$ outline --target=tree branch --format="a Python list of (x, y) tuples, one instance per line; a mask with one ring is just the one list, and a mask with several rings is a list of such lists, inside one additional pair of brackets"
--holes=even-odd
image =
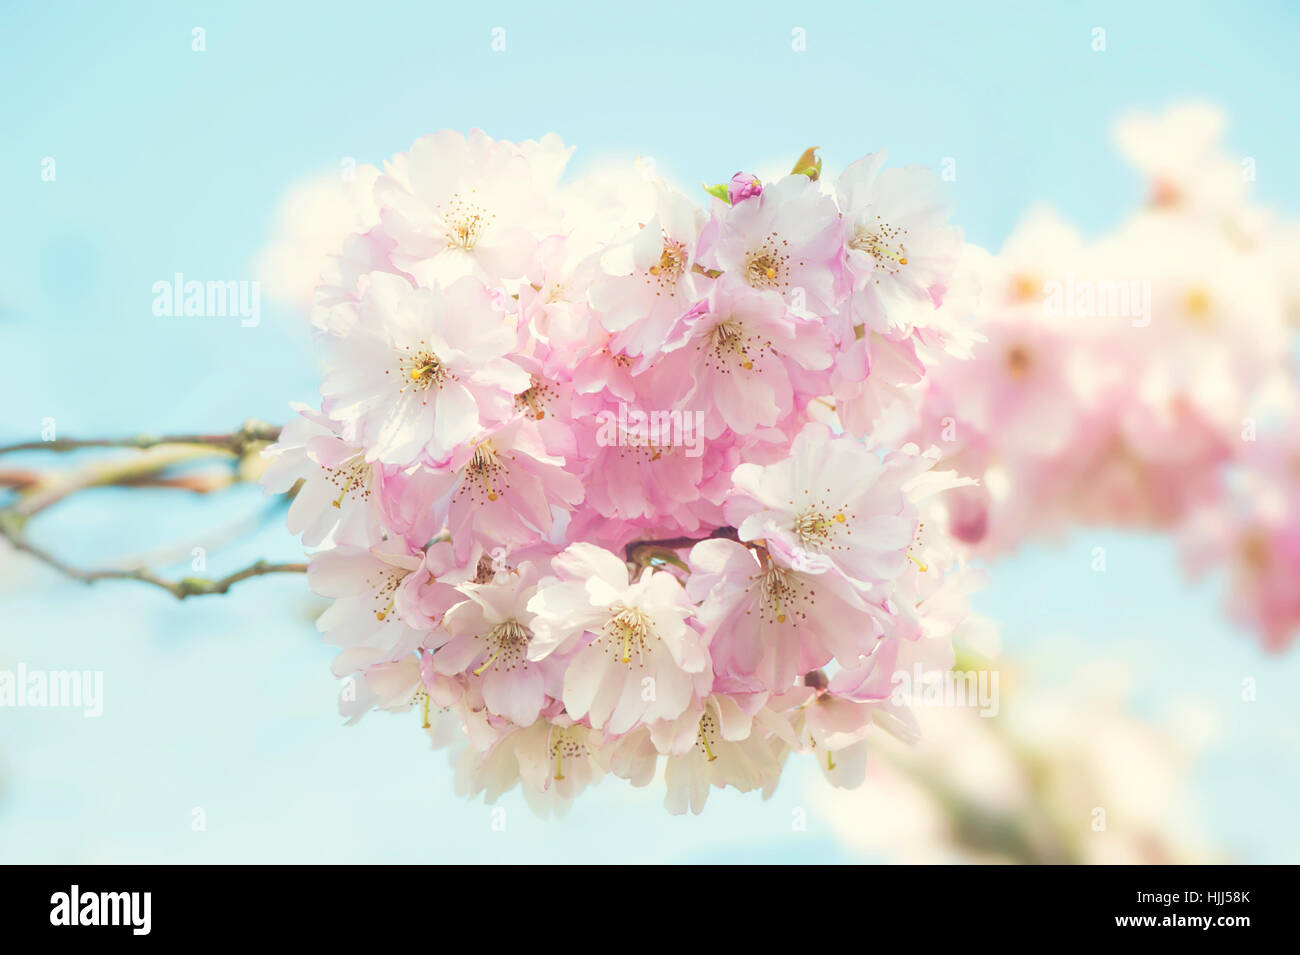
[(262, 559), (241, 570), (217, 579), (197, 577), (185, 577), (172, 581), (162, 578), (146, 568), (85, 570), (74, 567), (25, 539), (21, 532), (21, 525), (10, 512), (0, 512), (0, 536), (8, 540), (15, 549), (24, 552), (73, 579), (89, 584), (104, 580), (133, 580), (149, 584), (166, 590), (178, 599), (189, 597), (227, 593), (234, 584), (250, 578), (277, 573), (306, 573), (306, 563), (270, 563)]
[(0, 454), (15, 452), (40, 450), (62, 452), (91, 448), (130, 448), (141, 450), (163, 445), (199, 445), (227, 450), (237, 456), (242, 456), (255, 444), (277, 441), (281, 428), (255, 419), (249, 419), (237, 431), (224, 434), (197, 434), (153, 435), (143, 434), (132, 437), (96, 439), (57, 439), (49, 441), (32, 441), (0, 446)]
[(223, 448), (188, 445), (168, 445), (154, 447), (139, 454), (98, 463), (72, 472), (48, 474), (26, 487), (16, 502), (6, 508), (24, 520), (71, 495), (94, 487), (115, 486), (133, 486), (137, 482), (154, 479), (159, 473), (177, 465), (214, 455), (229, 455)]
[(672, 551), (692, 546), (704, 540), (723, 539), (738, 541), (737, 529), (728, 526), (716, 528), (706, 536), (701, 538), (685, 536), (665, 539), (638, 541), (630, 542), (625, 549), (625, 557), (627, 562), (640, 565), (651, 556), (653, 550)]
[(177, 598), (227, 593), (237, 582), (269, 574), (306, 572), (306, 564), (258, 562), (218, 579), (191, 576), (169, 581), (145, 567), (86, 569), (76, 568), (25, 538), (25, 527), (30, 518), (68, 496), (90, 488), (108, 486), (175, 486), (203, 492), (236, 482), (238, 475), (224, 480), (196, 475), (168, 478), (163, 472), (176, 465), (215, 455), (237, 464), (259, 447), (277, 439), (281, 428), (251, 419), (229, 434), (196, 434), (100, 439), (68, 439), (21, 443), (0, 447), (0, 453), (41, 450), (63, 452), (91, 448), (132, 448), (141, 453), (100, 463), (68, 473), (40, 475), (30, 472), (9, 472), (1, 483), (19, 491), (18, 499), (0, 511), (0, 536), (16, 548), (73, 579), (89, 584), (102, 580), (135, 580), (166, 590)]

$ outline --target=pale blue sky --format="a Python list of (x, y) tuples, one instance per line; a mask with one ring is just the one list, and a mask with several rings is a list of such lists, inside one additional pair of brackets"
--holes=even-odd
[[(378, 162), (433, 128), (476, 126), (514, 140), (556, 131), (577, 147), (576, 166), (609, 156), (651, 155), (679, 182), (716, 181), (818, 144), (836, 166), (885, 145), (899, 163), (957, 159), (956, 216), (972, 241), (996, 247), (1029, 203), (1048, 200), (1092, 235), (1112, 225), (1141, 195), (1141, 183), (1111, 148), (1109, 127), (1121, 112), (1198, 96), (1230, 112), (1229, 145), (1256, 158), (1261, 199), (1297, 214), (1296, 7), (1278, 3), (854, 3), (706, 5), (355, 3), (14, 3), (0, 20), (0, 194), (8, 228), (0, 234), (0, 442), (30, 437), (52, 416), (63, 435), (231, 428), (249, 414), (282, 421), (291, 400), (312, 400), (317, 374), (301, 318), (266, 303), (256, 330), (218, 321), (167, 324), (151, 314), (152, 284), (174, 273), (248, 279), (284, 189), (348, 156)], [(454, 797), (447, 768), (409, 724), (377, 715), (348, 730), (337, 725), (328, 658), (306, 617), (312, 602), (300, 578), (253, 581), (229, 597), (185, 602), (123, 583), (86, 589), (9, 561), (0, 572), (0, 664), (104, 669), (106, 714), (96, 722), (68, 712), (0, 711), (0, 861), (835, 860), (845, 858), (823, 820), (796, 834), (788, 821), (819, 780), (791, 771), (771, 804), (726, 793), (699, 819), (669, 819), (651, 794), (603, 785), (563, 823), (539, 823), (511, 796), (508, 832), (493, 833), (484, 806)], [(1297, 860), (1297, 655), (1270, 660), (1217, 616), (1212, 593), (1183, 584), (1169, 542), (1113, 533), (1081, 534), (1062, 545), (1033, 547), (1002, 566), (980, 606), (1004, 622), (1007, 646), (1021, 655), (1100, 654), (1132, 661), (1142, 709), (1154, 714), (1176, 699), (1199, 699), (1223, 731), (1195, 777), (1210, 835), (1244, 860)], [(212, 502), (111, 492), (51, 511), (36, 532), (85, 562), (221, 527)], [(296, 559), (295, 542), (274, 525), (213, 563), (217, 572), (259, 556)], [(1262, 700), (1250, 708), (1236, 703), (1241, 676), (1257, 676)], [(1110, 571), (1093, 575), (1088, 558), (1093, 546), (1107, 546)], [(208, 833), (190, 832), (191, 807), (208, 810)], [(258, 507), (254, 491), (229, 497), (244, 514)], [(1094, 26), (1107, 29), (1107, 52), (1089, 49)], [(206, 28), (207, 52), (191, 51), (192, 27)], [(491, 29), (506, 28), (506, 52), (491, 52)], [(56, 158), (57, 181), (41, 182), (41, 160)], [(807, 51), (791, 51), (792, 28), (806, 29)]]

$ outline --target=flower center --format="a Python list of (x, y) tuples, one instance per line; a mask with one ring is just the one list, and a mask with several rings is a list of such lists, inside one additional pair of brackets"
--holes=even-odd
[(1205, 289), (1198, 286), (1188, 290), (1184, 297), (1183, 306), (1184, 315), (1188, 323), (1194, 326), (1207, 329), (1213, 326), (1213, 300), (1211, 294)]
[(619, 662), (631, 665), (633, 650), (637, 653), (639, 666), (644, 667), (644, 656), (651, 648), (650, 643), (654, 637), (650, 619), (638, 609), (624, 607), (616, 610), (611, 608), (613, 616), (603, 625), (601, 639), (605, 641), (605, 651), (617, 653)]
[(465, 468), (465, 482), (458, 494), (468, 492), (473, 500), (484, 498), (488, 501), (496, 501), (508, 487), (508, 468), (490, 441), (484, 441), (476, 446)]
[(379, 622), (389, 622), (397, 620), (399, 616), (395, 610), (395, 595), (396, 591), (408, 574), (407, 570), (396, 568), (390, 568), (378, 571), (378, 577), (369, 581), (372, 587), (371, 599), (375, 617)]
[(1028, 349), (1019, 345), (1009, 348), (1005, 358), (1007, 371), (1013, 379), (1019, 379), (1027, 375), (1033, 364), (1032, 354)]
[(451, 246), (466, 251), (472, 251), (477, 243), (496, 217), (471, 199), (467, 200), (457, 193), (452, 195), (445, 206), (439, 205), (438, 210), (444, 222), (446, 238)]
[(877, 216), (874, 225), (860, 228), (849, 244), (851, 248), (870, 254), (877, 266), (892, 275), (901, 267), (908, 265), (908, 260), (904, 240), (907, 230), (895, 228), (882, 220)]
[(363, 453), (359, 453), (335, 468), (327, 468), (323, 469), (329, 482), (340, 489), (338, 496), (332, 502), (333, 507), (340, 508), (345, 497), (364, 500), (369, 499), (371, 492), (372, 469), (366, 461)]
[(806, 580), (782, 568), (772, 566), (763, 574), (759, 584), (760, 597), (759, 608), (761, 622), (785, 624), (792, 616), (804, 621), (807, 617), (804, 608), (813, 601), (814, 591)]
[[(752, 370), (754, 366), (753, 356), (750, 351), (752, 346), (751, 337), (747, 335), (741, 322), (733, 318), (718, 322), (711, 330), (707, 342), (705, 356), (705, 366), (725, 374), (732, 370), (731, 366), (736, 363), (746, 370)], [(769, 342), (754, 349), (758, 351), (771, 346)]]
[(789, 257), (785, 250), (788, 243), (776, 233), (770, 233), (759, 247), (749, 252), (745, 261), (744, 276), (748, 284), (755, 288), (764, 289), (783, 289), (788, 285)]
[(545, 418), (548, 410), (547, 403), (555, 397), (556, 391), (551, 385), (540, 381), (534, 376), (530, 387), (515, 397), (515, 411), (524, 412), (536, 420), (541, 420)]
[(1258, 574), (1267, 569), (1271, 562), (1270, 546), (1266, 535), (1257, 529), (1250, 531), (1242, 537), (1239, 546), (1239, 551), (1241, 562), (1249, 572)]
[(1026, 273), (1021, 273), (1016, 275), (1012, 282), (1011, 289), (1011, 297), (1014, 302), (1019, 303), (1031, 302), (1040, 296), (1044, 284), (1038, 276)]
[(820, 551), (833, 545), (842, 529), (849, 533), (846, 526), (850, 516), (841, 508), (832, 512), (819, 506), (814, 506), (806, 509), (795, 518), (793, 532), (796, 538), (805, 549), (813, 551)]
[(512, 671), (518, 667), (527, 669), (526, 651), (533, 634), (531, 629), (516, 620), (512, 619), (500, 623), (488, 633), (479, 637), (485, 641), (485, 649), (488, 653), (486, 661), (473, 671), (475, 675), (479, 675), (494, 666), (507, 672)]
[(408, 387), (421, 392), (440, 389), (445, 382), (454, 377), (439, 357), (422, 340), (414, 348), (408, 345), (402, 346), (404, 351), (399, 360), (398, 377), (402, 384), (399, 391), (404, 393)]
[(712, 748), (718, 745), (719, 737), (717, 723), (707, 706), (699, 724), (695, 749), (704, 754), (708, 762), (714, 761), (717, 757)]
[(656, 279), (660, 289), (671, 289), (681, 277), (685, 269), (686, 255), (685, 247), (680, 243), (665, 237), (660, 259), (648, 269), (648, 282), (651, 278)]
[(590, 753), (581, 727), (564, 727), (552, 726), (549, 743), (549, 757), (555, 761), (555, 780), (563, 780), (563, 761), (566, 757), (571, 759), (587, 757)]

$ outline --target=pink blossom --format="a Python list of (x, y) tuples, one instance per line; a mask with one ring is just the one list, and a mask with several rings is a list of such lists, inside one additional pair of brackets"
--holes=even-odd
[(539, 241), (558, 231), (561, 222), (552, 197), (570, 151), (554, 135), (538, 143), (515, 144), (491, 139), (478, 129), (467, 135), (445, 130), (419, 139), (408, 153), (394, 158), (375, 185), (375, 200), (380, 212), (383, 232), (395, 241), (394, 263), (426, 282), (446, 283), (466, 275), (474, 275), (489, 283), (522, 277)]
[(915, 531), (916, 517), (902, 485), (909, 474), (906, 460), (885, 461), (852, 438), (835, 438), (824, 425), (809, 424), (797, 435), (788, 458), (770, 466), (742, 464), (733, 473), (734, 489), (725, 503), (726, 519), (737, 527), (741, 541), (763, 540), (772, 557), (783, 566), (806, 573), (838, 572), (865, 589), (877, 581), (891, 580), (901, 569)]
[(776, 291), (800, 313), (826, 317), (834, 314), (849, 291), (839, 213), (833, 200), (819, 191), (817, 185), (804, 175), (790, 175), (767, 185), (759, 196), (734, 206), (714, 205), (714, 214), (700, 235), (698, 258), (704, 267), (735, 275), (755, 289)]
[(850, 310), (853, 324), (884, 334), (892, 327), (908, 328), (907, 312), (918, 305), (933, 309), (941, 304), (961, 250), (961, 230), (947, 224), (948, 210), (937, 175), (920, 165), (880, 172), (886, 157), (884, 151), (864, 157), (848, 166), (837, 180), (836, 190), (843, 217), (844, 239), (853, 288)]
[(637, 357), (659, 350), (674, 323), (696, 298), (702, 280), (692, 271), (702, 216), (698, 209), (679, 194), (661, 188), (655, 216), (628, 241), (610, 248), (599, 256), (600, 271), (589, 287), (589, 300), (602, 325), (612, 334), (610, 349)]
[(731, 179), (727, 187), (729, 203), (734, 206), (740, 202), (760, 195), (762, 191), (762, 184), (755, 175), (738, 171)]
[(527, 652), (532, 636), (533, 615), (526, 606), (536, 591), (538, 573), (530, 561), (487, 582), (461, 584), (458, 589), (468, 598), (452, 607), (443, 618), (442, 625), (451, 639), (431, 656), (434, 671), (450, 676), (465, 673), (470, 679), (481, 680), (482, 698), (487, 709), (519, 726), (527, 726), (537, 719), (549, 695), (559, 697), (563, 668), (562, 660), (553, 657), (540, 662), (528, 660)]
[(325, 336), (329, 371), (321, 385), (330, 416), (343, 424), (344, 436), (365, 446), (367, 459), (403, 466), (422, 461), (440, 465), (493, 422), (505, 421), (513, 411), (515, 395), (529, 387), (528, 375), (506, 357), (514, 344), (514, 332), (481, 282), (467, 277), (444, 289), (414, 288), (400, 277), (375, 272), (369, 278), (369, 287), (356, 306), (358, 321), (340, 337)]
[(624, 733), (638, 723), (678, 717), (698, 693), (707, 692), (710, 679), (708, 651), (699, 633), (687, 622), (693, 611), (683, 588), (670, 573), (646, 570), (636, 582), (630, 582), (626, 565), (611, 553), (584, 543), (575, 543), (555, 558), (552, 564), (557, 579), (542, 583), (527, 607), (535, 614), (534, 638), (528, 650), (529, 659), (544, 660), (554, 652), (573, 654), (564, 676), (563, 701), (568, 714), (614, 733)]
[(783, 300), (774, 292), (756, 290), (729, 275), (715, 284), (709, 295), (681, 317), (672, 333), (673, 347), (661, 360), (681, 382), (684, 394), (672, 404), (701, 412), (705, 438), (716, 438), (727, 428), (742, 436), (775, 424), (801, 409), (811, 395), (796, 392), (796, 383), (817, 395), (827, 390), (827, 376), (799, 375), (799, 371), (824, 371), (831, 366), (833, 346), (824, 326), (789, 314)]
[(361, 545), (377, 537), (382, 516), (375, 490), (382, 477), (381, 467), (366, 460), (363, 448), (345, 441), (338, 435), (338, 423), (300, 403), (293, 407), (298, 414), (283, 427), (278, 441), (262, 453), (269, 462), (260, 480), (269, 493), (287, 493), (298, 481), (302, 482), (289, 508), (286, 523), (291, 533), (300, 534), (305, 545), (315, 548), (329, 537), (333, 542)]

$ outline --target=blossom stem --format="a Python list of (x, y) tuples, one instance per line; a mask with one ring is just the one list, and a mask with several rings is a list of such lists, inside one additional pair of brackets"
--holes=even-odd
[(628, 563), (641, 566), (655, 555), (654, 551), (668, 552), (689, 547), (704, 540), (723, 539), (738, 541), (737, 529), (728, 526), (717, 528), (704, 537), (694, 537), (686, 536), (664, 539), (636, 541), (629, 543), (625, 549), (625, 557)]

